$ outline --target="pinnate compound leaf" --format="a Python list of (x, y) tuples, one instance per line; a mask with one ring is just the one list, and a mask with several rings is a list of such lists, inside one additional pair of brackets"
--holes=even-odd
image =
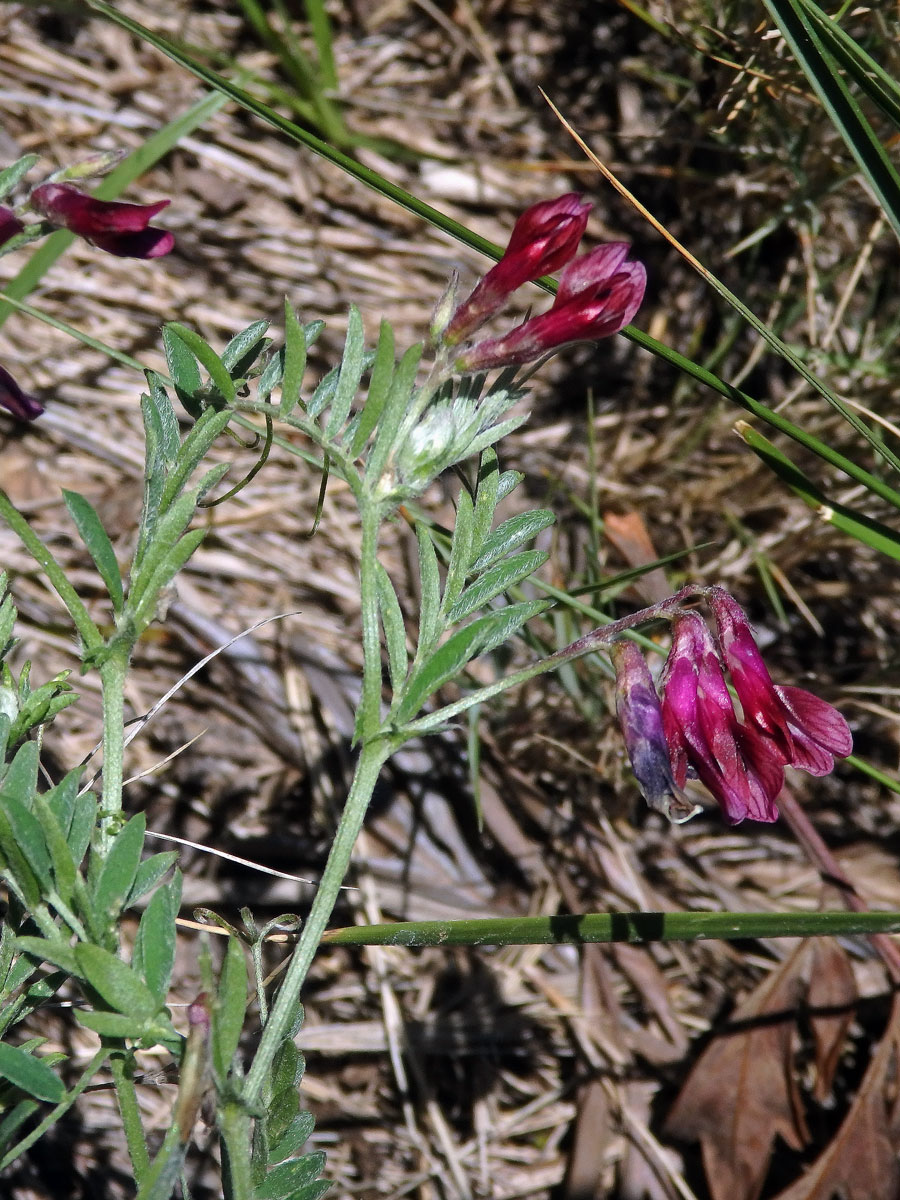
[(16, 753), (14, 759), (7, 769), (0, 786), (0, 792), (4, 796), (11, 795), (26, 807), (30, 807), (32, 798), (36, 791), (37, 785), (40, 745), (33, 740), (23, 744)]
[(124, 907), (129, 907), (154, 887), (178, 859), (178, 851), (165, 851), (153, 855), (140, 863)]
[(248, 978), (244, 951), (239, 940), (233, 937), (228, 940), (219, 980), (218, 992), (213, 1010), (212, 1047), (212, 1060), (216, 1072), (224, 1079), (228, 1072), (233, 1058), (237, 1050), (243, 1025), (248, 995)]
[(0, 1078), (5, 1079), (30, 1095), (40, 1100), (58, 1103), (63, 1099), (65, 1092), (62, 1082), (48, 1065), (21, 1048), (0, 1043)]
[(300, 1158), (285, 1162), (273, 1168), (255, 1190), (255, 1200), (284, 1200), (297, 1195), (299, 1189), (313, 1182), (321, 1172), (325, 1164), (325, 1154), (321, 1151), (315, 1151)]
[(420, 602), (419, 629), (416, 654), (417, 661), (421, 660), (423, 654), (439, 636), (442, 628), (440, 613), (440, 575), (436, 552), (430, 532), (424, 524), (420, 522), (416, 525), (418, 543), (420, 578)]
[(261, 345), (270, 323), (266, 320), (258, 320), (234, 336), (222, 351), (221, 362), (233, 377), (243, 377), (256, 360), (265, 347)]
[(124, 595), (122, 579), (114, 549), (107, 533), (95, 509), (85, 497), (76, 492), (63, 489), (63, 495), (66, 506), (79, 534), (93, 561), (107, 589), (115, 614), (121, 613), (124, 603)]
[(447, 614), (447, 618), (450, 623), (456, 623), (484, 606), (490, 601), (508, 589), (533, 574), (549, 557), (548, 552), (532, 550), (523, 552), (501, 562), (487, 571), (462, 592)]
[(207, 342), (196, 332), (177, 322), (169, 322), (165, 328), (186, 346), (191, 355), (196, 359), (207, 372), (212, 383), (226, 402), (233, 402), (236, 396), (236, 388), (227, 368), (221, 359)]
[(537, 600), (507, 606), (478, 618), (454, 634), (436, 650), (433, 654), (407, 681), (407, 688), (396, 713), (396, 719), (401, 724), (415, 716), (424, 701), (446, 682), (455, 677), (470, 660), (493, 649), (507, 640), (522, 624), (548, 607), (549, 601)]
[(377, 582), (379, 609), (385, 636), (391, 685), (394, 692), (398, 691), (406, 677), (408, 658), (406, 644), (406, 632), (402, 611), (393, 585), (387, 572), (379, 562), (377, 574)]
[(147, 1034), (152, 1022), (151, 1017), (115, 1012), (88, 1010), (76, 1010), (76, 1019), (87, 1028), (102, 1036), (121, 1038), (141, 1039)]
[(349, 451), (351, 458), (356, 458), (362, 451), (380, 419), (391, 388), (394, 372), (394, 337), (392, 328), (388, 322), (382, 319), (367, 396), (350, 439)]
[(141, 918), (136, 939), (132, 961), (133, 968), (140, 973), (162, 1007), (164, 1003), (174, 962), (176, 943), (176, 929), (175, 920), (178, 914), (181, 892), (181, 874), (176, 871), (175, 876), (169, 884), (162, 886), (155, 892)]
[(482, 543), (478, 554), (471, 565), (471, 570), (475, 572), (482, 571), (523, 543), (530, 540), (554, 522), (556, 516), (549, 510), (534, 510), (513, 516), (497, 527)]
[(153, 1017), (161, 1007), (157, 999), (133, 969), (110, 952), (96, 945), (84, 943), (74, 947), (74, 955), (80, 973), (108, 1005), (120, 1013), (137, 1019)]
[(202, 387), (202, 377), (196, 359), (187, 346), (170, 325), (164, 325), (162, 329), (162, 337), (169, 375), (172, 379), (176, 394), (191, 416), (199, 417), (202, 407), (198, 394)]
[(315, 1122), (311, 1112), (304, 1110), (296, 1115), (286, 1127), (280, 1137), (269, 1147), (269, 1163), (273, 1165), (289, 1158), (306, 1142), (313, 1131)]
[(343, 427), (348, 418), (350, 410), (364, 371), (374, 357), (366, 352), (362, 319), (359, 309), (354, 305), (350, 306), (345, 344), (336, 388), (325, 431), (326, 437), (333, 440)]
[(28, 154), (19, 159), (14, 163), (0, 171), (0, 200), (4, 199), (10, 193), (14, 190), (20, 180), (38, 160), (38, 156), (34, 154)]
[(745, 1027), (715, 1037), (698, 1059), (667, 1118), (664, 1133), (677, 1140), (700, 1141), (705, 1172), (713, 1200), (758, 1200), (767, 1173), (777, 1134), (794, 1150), (801, 1150), (809, 1140), (793, 1070), (797, 1004), (803, 989), (802, 972), (806, 948), (802, 945), (752, 992), (732, 1015), (732, 1024)]
[(130, 819), (114, 838), (97, 880), (93, 898), (97, 912), (113, 918), (118, 915), (133, 886), (138, 869), (145, 836), (146, 820), (144, 813), (139, 813)]

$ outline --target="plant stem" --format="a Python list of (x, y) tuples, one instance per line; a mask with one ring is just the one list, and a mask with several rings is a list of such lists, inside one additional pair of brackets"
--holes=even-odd
[(99, 831), (99, 847), (102, 857), (107, 852), (122, 810), (122, 791), (124, 748), (124, 684), (131, 650), (119, 645), (99, 667), (102, 689), (103, 745), (102, 797)]
[(120, 1114), (135, 1178), (136, 1185), (140, 1186), (150, 1166), (150, 1161), (146, 1143), (134, 1084), (127, 1052), (118, 1051), (113, 1053), (110, 1059), (110, 1066), (115, 1086)]
[(278, 992), (243, 1089), (243, 1102), (251, 1108), (258, 1102), (269, 1078), (275, 1054), (290, 1030), (296, 1010), (297, 998), (324, 932), (349, 866), (354, 846), (360, 831), (376, 781), (391, 749), (382, 738), (362, 745), (354, 777), (317, 892), (301, 935)]
[(378, 539), (381, 520), (380, 506), (368, 498), (360, 507), (362, 526), (361, 537), (360, 584), (363, 654), (363, 674), (361, 698), (356, 725), (356, 738), (364, 744), (379, 732), (382, 688), (381, 650), (379, 628), (379, 607), (377, 583), (377, 559)]
[(254, 1192), (251, 1170), (250, 1135), (250, 1118), (245, 1108), (239, 1103), (232, 1101), (224, 1105), (220, 1118), (220, 1128), (223, 1164), (223, 1189), (225, 1200), (252, 1200)]

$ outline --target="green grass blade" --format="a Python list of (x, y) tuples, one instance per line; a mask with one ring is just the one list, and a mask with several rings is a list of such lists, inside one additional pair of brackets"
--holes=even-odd
[[(146, 142), (123, 160), (92, 193), (97, 199), (115, 200), (127, 186), (165, 155), (186, 135), (199, 127), (214, 113), (224, 106), (226, 98), (216, 89), (150, 137)], [(6, 295), (15, 300), (21, 300), (32, 292), (46, 273), (72, 243), (76, 235), (61, 229), (53, 234), (35, 251), (22, 269), (5, 287)], [(14, 309), (8, 304), (0, 301), (0, 327)]]
[(809, 20), (801, 0), (765, 0), (765, 4), (834, 124), (864, 175), (896, 233), (900, 238), (900, 178), (886, 152), (841, 76), (836, 62), (824, 45), (818, 29)]
[(776, 475), (827, 523), (894, 560), (900, 561), (900, 534), (883, 523), (851, 509), (835, 501), (829, 501), (824, 495), (793, 462), (760, 433), (745, 423), (740, 421), (738, 431), (746, 443)]
[(653, 943), (658, 942), (762, 938), (860, 935), (900, 932), (900, 912), (763, 912), (660, 912), (604, 913), (534, 917), (392, 923), (336, 929), (325, 933), (322, 944), (417, 946), (483, 946), (581, 944), (603, 942)]
[(892, 76), (874, 59), (835, 21), (810, 0), (802, 0), (804, 13), (815, 26), (816, 30), (829, 51), (854, 80), (865, 94), (896, 127), (900, 130), (900, 87)]

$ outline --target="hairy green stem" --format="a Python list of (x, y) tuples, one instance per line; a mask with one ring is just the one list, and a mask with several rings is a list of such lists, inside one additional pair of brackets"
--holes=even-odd
[(128, 1150), (135, 1176), (135, 1182), (140, 1186), (150, 1166), (150, 1161), (130, 1065), (124, 1052), (115, 1051), (110, 1058), (110, 1067), (114, 1082), (123, 1129), (125, 1133)]
[(105, 856), (117, 827), (122, 810), (122, 791), (124, 748), (124, 687), (130, 651), (123, 646), (117, 646), (100, 667), (102, 690), (103, 746), (102, 796), (99, 835), (100, 854)]
[(250, 1108), (257, 1103), (269, 1078), (275, 1054), (289, 1032), (295, 1013), (298, 996), (326, 927), (349, 866), (354, 846), (359, 835), (372, 793), (383, 765), (391, 750), (383, 738), (363, 744), (357, 764), (355, 774), (316, 895), (265, 1026), (259, 1046), (247, 1076), (243, 1094), (244, 1103)]
[(250, 1117), (244, 1106), (234, 1101), (225, 1104), (221, 1112), (219, 1125), (222, 1149), (223, 1169), (223, 1191), (225, 1200), (252, 1200), (254, 1193), (251, 1169), (250, 1143), (251, 1139)]
[(361, 698), (356, 727), (356, 736), (364, 744), (379, 731), (382, 688), (382, 675), (377, 578), (377, 551), (381, 518), (380, 505), (369, 500), (360, 505), (362, 526), (361, 537), (360, 590), (363, 654), (363, 674)]

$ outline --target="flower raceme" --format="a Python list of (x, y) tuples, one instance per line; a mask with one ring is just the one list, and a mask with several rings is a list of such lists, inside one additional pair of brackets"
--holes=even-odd
[(161, 257), (173, 250), (174, 238), (171, 232), (150, 225), (151, 219), (170, 203), (167, 199), (148, 205), (143, 205), (99, 200), (81, 191), (71, 183), (44, 183), (31, 192), (30, 205), (53, 224), (65, 228), (114, 256), (147, 259)]
[(5, 408), (21, 420), (32, 420), (39, 416), (44, 410), (42, 405), (32, 396), (22, 390), (11, 374), (0, 365), (0, 407)]
[[(640, 671), (635, 658), (636, 648), (628, 651), (628, 669), (620, 668), (623, 651), (616, 658), (619, 718), (636, 777), (649, 804), (677, 821), (687, 819), (686, 800), (681, 790), (688, 778), (698, 778), (719, 804), (731, 825), (748, 819), (770, 822), (778, 818), (776, 799), (783, 786), (785, 765), (797, 767), (817, 776), (832, 771), (835, 757), (846, 757), (853, 747), (848, 723), (831, 705), (800, 688), (774, 686), (762, 661), (746, 616), (731, 596), (721, 588), (705, 589), (716, 624), (715, 639), (698, 612), (682, 612), (674, 618), (672, 645), (661, 676), (660, 696)], [(736, 712), (726, 680), (726, 665), (742, 714)]]
[(584, 233), (592, 204), (582, 201), (578, 193), (569, 193), (556, 199), (538, 203), (528, 208), (517, 220), (505, 252), (500, 260), (481, 280), (467, 299), (455, 311), (444, 333), (444, 343), (454, 345), (467, 338), (504, 306), (510, 295), (525, 283), (557, 270), (572, 258)]
[(464, 371), (475, 371), (524, 364), (569, 343), (607, 337), (618, 332), (631, 321), (641, 305), (646, 285), (646, 272), (642, 263), (626, 260), (630, 247), (625, 243), (609, 243), (573, 260), (563, 271), (557, 294), (550, 310), (519, 325), (507, 334), (479, 342), (463, 353), (456, 363)]

